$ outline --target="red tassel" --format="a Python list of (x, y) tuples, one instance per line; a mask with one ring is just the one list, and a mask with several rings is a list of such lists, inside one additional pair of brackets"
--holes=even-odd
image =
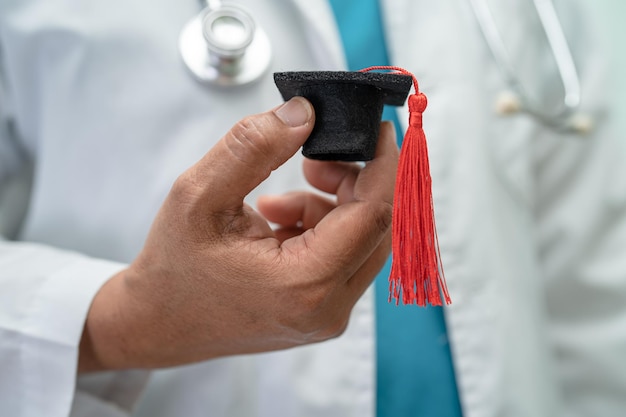
[(364, 72), (375, 70), (392, 70), (412, 77), (415, 91), (407, 100), (410, 114), (409, 123), (402, 145), (395, 187), (392, 226), (392, 265), (390, 278), (390, 301), (393, 296), (397, 305), (401, 298), (404, 304), (431, 305), (442, 305), (442, 295), (447, 305), (451, 303), (444, 276), (434, 217), (431, 181), (426, 138), (422, 126), (422, 114), (427, 105), (427, 97), (419, 92), (417, 80), (413, 74), (401, 68), (392, 66), (377, 66), (360, 70)]

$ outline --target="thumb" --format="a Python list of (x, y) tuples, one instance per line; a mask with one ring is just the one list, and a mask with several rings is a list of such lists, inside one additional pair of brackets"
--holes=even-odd
[(303, 97), (295, 97), (271, 111), (247, 117), (240, 121), (197, 163), (188, 172), (196, 185), (205, 191), (208, 197), (205, 201), (212, 210), (222, 210), (241, 206), (245, 197), (276, 169), (294, 155), (308, 137), (313, 129), (315, 116), (312, 105)]

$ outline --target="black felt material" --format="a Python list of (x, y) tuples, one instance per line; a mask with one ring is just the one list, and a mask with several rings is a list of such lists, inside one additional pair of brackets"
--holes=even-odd
[(288, 100), (296, 95), (305, 97), (314, 105), (316, 116), (316, 122), (312, 133), (304, 145), (302, 152), (307, 158), (326, 160), (365, 161), (373, 159), (375, 153), (381, 117), (384, 104), (399, 106), (404, 104), (412, 84), (412, 77), (406, 75), (385, 73), (334, 71), (319, 71), (315, 72), (282, 72), (274, 74), (274, 80), (284, 100)]

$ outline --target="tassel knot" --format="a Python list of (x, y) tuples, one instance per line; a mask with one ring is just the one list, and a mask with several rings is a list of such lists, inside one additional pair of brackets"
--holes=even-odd
[(408, 104), (410, 114), (417, 113), (422, 114), (427, 106), (427, 97), (423, 93), (419, 92), (408, 97)]

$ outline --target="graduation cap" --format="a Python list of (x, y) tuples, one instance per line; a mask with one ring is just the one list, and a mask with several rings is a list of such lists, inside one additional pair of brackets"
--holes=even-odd
[[(309, 158), (325, 160), (366, 161), (374, 158), (382, 113), (384, 104), (401, 106), (405, 103), (412, 84), (416, 92), (409, 97), (409, 125), (402, 145), (395, 188), (392, 227), (392, 253), (393, 259), (390, 278), (390, 297), (405, 304), (432, 305), (442, 305), (442, 298), (449, 305), (450, 298), (447, 290), (441, 262), (435, 224), (426, 140), (422, 127), (422, 115), (427, 103), (426, 96), (419, 92), (416, 77), (400, 67), (381, 66), (367, 68), (357, 72), (341, 71), (307, 71), (274, 73), (274, 80), (284, 100), (288, 100), (296, 95), (305, 97), (312, 103), (316, 114), (316, 121), (313, 131), (303, 146), (303, 155)], [(370, 72), (382, 70), (394, 72)]]
[(354, 161), (366, 161), (374, 158), (382, 113), (384, 104), (402, 106), (405, 102), (412, 84), (412, 78), (406, 75), (398, 74), (367, 72), (325, 71), (312, 72), (311, 71), (274, 73), (274, 80), (285, 101), (295, 96), (302, 96), (308, 99), (315, 107), (316, 119), (314, 128), (302, 150), (304, 156), (312, 159)]

